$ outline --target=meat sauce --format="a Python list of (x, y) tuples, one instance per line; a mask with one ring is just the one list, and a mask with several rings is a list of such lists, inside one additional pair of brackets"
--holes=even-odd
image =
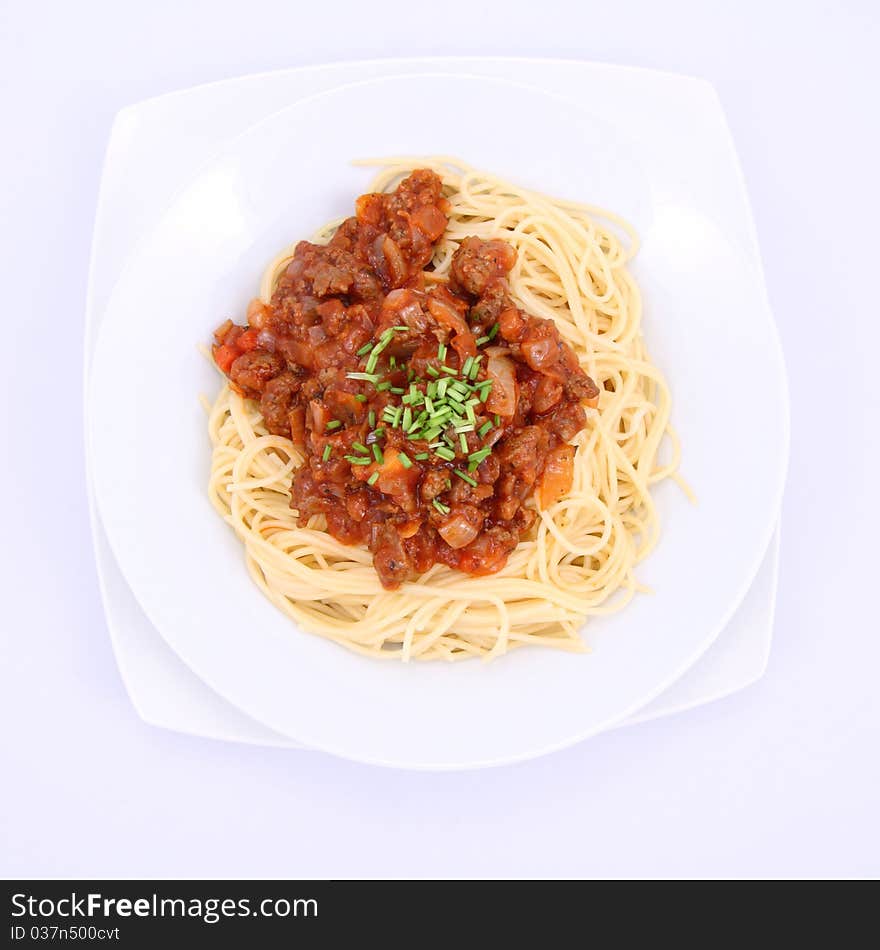
[(449, 208), (436, 173), (417, 169), (390, 194), (365, 194), (356, 201), (356, 215), (344, 221), (326, 246), (301, 241), (279, 279), (268, 307), (256, 299), (248, 306), (246, 327), (227, 321), (215, 332), (214, 359), (239, 394), (258, 401), (269, 432), (288, 437), (304, 451), (305, 463), (293, 474), (291, 506), (304, 526), (313, 515), (324, 515), (329, 533), (342, 542), (367, 546), (383, 586), (391, 590), (438, 562), (473, 575), (498, 572), (538, 514), (526, 504), (536, 493), (543, 506), (565, 495), (572, 485), (574, 449), (567, 443), (586, 425), (585, 405), (595, 406), (600, 393), (552, 322), (526, 314), (513, 303), (506, 278), (517, 257), (514, 248), (501, 240), (464, 239), (452, 258), (449, 280), (434, 276), (430, 265), (435, 245), (446, 229)]

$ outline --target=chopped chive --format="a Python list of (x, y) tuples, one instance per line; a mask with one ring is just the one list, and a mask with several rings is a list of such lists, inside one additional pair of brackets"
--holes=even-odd
[(425, 406), (429, 413), (434, 413), (434, 406), (431, 397), (426, 396), (425, 401)]
[(476, 380), (480, 369), (478, 359), (479, 361), (479, 356), (471, 367), (468, 375), (471, 380)]
[(346, 455), (343, 457), (353, 465), (367, 465), (371, 464), (370, 458), (366, 457), (350, 455)]
[(431, 375), (436, 378), (440, 375), (438, 370), (432, 365), (427, 365), (427, 372)]
[(407, 376), (408, 380), (413, 380), (415, 375), (413, 371), (413, 370), (408, 368), (407, 371)]
[(449, 383), (448, 379), (444, 377), (436, 383), (436, 387), (437, 395), (442, 398), (445, 397), (448, 387)]
[(456, 376), (458, 371), (444, 364), (440, 367), (441, 371), (446, 373), (452, 376)]
[(455, 430), (456, 434), (466, 433), (471, 432), (475, 430), (474, 424), (468, 422), (464, 422), (455, 426)]
[(452, 486), (451, 480), (452, 479), (448, 478), (445, 481), (445, 486), (446, 490), (450, 490)]
[(485, 437), (487, 433), (491, 430), (492, 426), (492, 421), (486, 421), (480, 428), (478, 431), (481, 437)]
[(494, 423), (495, 427), (500, 427), (501, 423), (501, 418), (499, 414), (494, 415)]
[(473, 405), (469, 401), (465, 407), (466, 415), (473, 428), (476, 422), (476, 418)]
[(362, 453), (367, 454), (370, 452), (367, 446), (360, 442), (354, 442), (352, 445), (353, 448)]
[(354, 398), (359, 402), (364, 403), (368, 400), (367, 399), (366, 395), (359, 393), (354, 395)]
[(361, 348), (357, 350), (357, 355), (362, 356), (369, 352), (372, 348), (373, 345), (372, 342), (367, 342), (369, 343), (364, 344)]
[(382, 392), (387, 390), (391, 388), (391, 383), (387, 380), (377, 384), (375, 387), (378, 392)]
[(378, 356), (375, 350), (370, 354), (365, 367), (368, 373), (373, 373), (377, 366), (378, 360)]
[(479, 466), (491, 453), (491, 449), (486, 448), (477, 452), (473, 453), (469, 456), (468, 472), (474, 472)]
[(326, 444), (324, 448), (322, 455), (322, 461), (327, 462), (331, 455), (332, 449), (330, 444)]
[(450, 461), (455, 458), (455, 452), (452, 450), (444, 446), (441, 446), (435, 449), (435, 454), (441, 458), (445, 460)]
[(439, 512), (444, 515), (449, 514), (450, 508), (435, 498), (432, 503), (434, 508)]
[(367, 480), (367, 484), (371, 486), (375, 484), (379, 477), (379, 473), (380, 472), (376, 471), (371, 474)]
[(454, 473), (465, 482), (473, 487), (476, 487), (478, 483), (475, 480), (465, 473), (458, 469), (454, 469)]
[(490, 337), (486, 335), (479, 337), (476, 341), (476, 345), (481, 346), (490, 341)]
[(368, 422), (371, 429), (375, 427), (376, 420), (376, 416), (375, 411), (371, 409), (368, 414)]
[(437, 357), (441, 362), (445, 359), (447, 352), (447, 346), (441, 342), (438, 347), (437, 353)]
[(327, 431), (331, 431), (341, 427), (344, 424), (339, 420), (334, 419), (327, 423), (325, 427)]
[(394, 331), (403, 332), (409, 331), (410, 327), (403, 325), (396, 325), (390, 328), (390, 329)]
[(426, 398), (433, 398), (438, 395), (440, 383), (437, 381), (432, 380), (427, 384), (426, 389)]
[(441, 433), (441, 429), (437, 427), (433, 427), (421, 433), (421, 439), (430, 442), (437, 437)]
[(396, 387), (392, 386), (390, 389), (391, 392), (398, 395), (403, 395), (406, 390), (400, 387)]
[(473, 365), (473, 357), (468, 356), (465, 361), (462, 367), (461, 374), (464, 377), (468, 377), (470, 373)]
[(401, 463), (405, 469), (410, 469), (413, 463), (406, 454), (400, 453), (398, 457)]
[(389, 365), (391, 369), (395, 369), (397, 365), (396, 358), (392, 355), (389, 360)]
[(346, 378), (357, 380), (361, 380), (376, 384), (380, 378), (376, 375), (369, 372), (356, 372), (354, 373), (348, 373)]
[(372, 450), (373, 456), (376, 462), (380, 464), (384, 464), (384, 457), (382, 451), (380, 447), (376, 442), (372, 446)]
[(459, 443), (461, 450), (463, 454), (468, 454), (468, 446), (467, 435), (462, 431), (459, 436)]
[(377, 438), (383, 437), (385, 432), (385, 427), (381, 426), (376, 428), (373, 433)]
[(494, 339), (500, 328), (500, 325), (497, 321), (488, 332), (488, 336), (490, 340)]
[(414, 458), (419, 461), (428, 460), (430, 453), (426, 452), (422, 452), (414, 455)]

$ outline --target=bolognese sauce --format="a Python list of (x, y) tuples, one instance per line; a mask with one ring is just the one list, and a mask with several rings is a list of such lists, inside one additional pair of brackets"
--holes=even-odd
[(216, 330), (213, 358), (236, 392), (258, 402), (268, 431), (292, 439), (306, 459), (292, 477), (291, 504), (303, 526), (315, 515), (324, 515), (329, 533), (343, 543), (367, 546), (383, 586), (391, 590), (438, 562), (473, 575), (498, 572), (538, 514), (528, 503), (536, 492), (543, 507), (566, 495), (572, 485), (574, 450), (569, 441), (586, 425), (585, 406), (596, 406), (600, 392), (551, 321), (527, 314), (511, 300), (507, 277), (517, 258), (514, 248), (503, 241), (467, 237), (453, 254), (448, 278), (434, 275), (429, 264), (447, 225), (449, 208), (436, 173), (417, 169), (391, 193), (361, 195), (354, 216), (344, 221), (326, 246), (300, 241), (277, 282), (269, 305), (255, 299), (248, 307), (246, 327), (228, 320)]

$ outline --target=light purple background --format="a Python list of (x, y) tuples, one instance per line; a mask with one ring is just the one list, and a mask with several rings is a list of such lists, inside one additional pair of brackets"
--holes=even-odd
[[(342, 3), (320, 5), (303, 19), (286, 2), (83, 3), (4, 3), (0, 9), (0, 104), (3, 126), (0, 251), (5, 327), (0, 346), (3, 529), (2, 540), (0, 874), (7, 876), (319, 876), (747, 876), (880, 874), (880, 667), (878, 487), (880, 480), (880, 323), (877, 90), (880, 17), (875, 3), (741, 3), (730, 9), (698, 3), (511, 3), (504, 17), (475, 3), (446, 0), (444, 23), (428, 27), (429, 7), (396, 16), (408, 3)], [(126, 103), (186, 86), (245, 73), (348, 58), (445, 53), (555, 55), (647, 66), (703, 76), (716, 83), (733, 131), (751, 193), (768, 282), (789, 365), (793, 416), (791, 471), (782, 522), (782, 554), (776, 636), (767, 676), (732, 698), (671, 718), (622, 730), (532, 763), (478, 773), (424, 774), (373, 769), (311, 754), (219, 744), (155, 730), (137, 720), (117, 675), (101, 610), (91, 555), (82, 460), (80, 381), (83, 309), (91, 230), (103, 151), (113, 114)], [(730, 459), (748, 478), (761, 477), (761, 459)], [(760, 383), (743, 367), (745, 398), (760, 399)]]

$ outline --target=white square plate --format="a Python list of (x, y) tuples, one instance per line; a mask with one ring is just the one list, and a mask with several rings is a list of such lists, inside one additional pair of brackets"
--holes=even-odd
[[(587, 64), (538, 61), (453, 59), (342, 64), (244, 78), (184, 91), (129, 107), (120, 113), (110, 138), (96, 223), (86, 331), (86, 371), (107, 299), (121, 267), (137, 236), (149, 230), (175, 190), (220, 146), (253, 123), (300, 98), (347, 82), (411, 71), (414, 65), (431, 67), (432, 72), (461, 72), (519, 80), (550, 92), (570, 95), (593, 69), (608, 69)], [(240, 741), (298, 745), (237, 711), (190, 672), (158, 635), (140, 609), (113, 560), (100, 524), (93, 518), (96, 553), (110, 630), (120, 667), (133, 702), (145, 721), (181, 731)], [(696, 666), (664, 694), (627, 721), (636, 721), (671, 713), (733, 692), (758, 678), (764, 671), (771, 636), (778, 542), (774, 537), (755, 582), (727, 629)], [(657, 108), (663, 107), (663, 86), (704, 82), (650, 72), (650, 86), (657, 89)], [(761, 269), (752, 226), (746, 214), (735, 237), (752, 254), (754, 267)], [(619, 70), (620, 80), (646, 84), (643, 70)], [(161, 142), (175, 141), (174, 152), (161, 152)]]

